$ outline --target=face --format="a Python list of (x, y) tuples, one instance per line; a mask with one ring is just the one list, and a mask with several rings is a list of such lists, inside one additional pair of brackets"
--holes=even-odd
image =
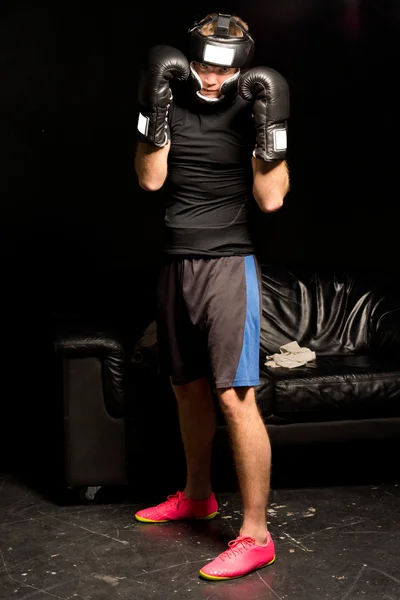
[(219, 67), (210, 65), (203, 63), (194, 62), (193, 66), (200, 78), (202, 83), (202, 87), (200, 93), (205, 96), (212, 98), (218, 98), (220, 95), (220, 90), (222, 83), (236, 73), (238, 70), (237, 68)]

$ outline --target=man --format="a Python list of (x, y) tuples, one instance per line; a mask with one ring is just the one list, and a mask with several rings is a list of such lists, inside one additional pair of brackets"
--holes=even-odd
[(289, 115), (289, 95), (286, 82), (275, 70), (264, 67), (248, 69), (255, 46), (246, 25), (239, 17), (212, 13), (189, 29), (188, 60), (178, 49), (159, 45), (150, 51), (148, 68), (139, 88), (140, 109), (135, 167), (140, 186), (147, 191), (159, 190), (166, 182), (169, 187), (165, 219), (165, 260), (159, 279), (157, 335), (162, 368), (168, 370), (176, 398), (187, 467), (186, 487), (157, 506), (139, 511), (135, 516), (138, 521), (155, 523), (185, 519), (212, 519), (217, 513), (218, 507), (210, 482), (211, 453), (216, 424), (212, 390), (220, 402), (228, 427), (243, 505), (243, 522), (239, 535), (220, 556), (200, 570), (200, 577), (213, 580), (236, 578), (275, 561), (274, 543), (267, 529), (266, 512), (269, 489), (271, 450), (267, 432), (257, 407), (254, 387), (259, 384), (260, 296), (260, 275), (251, 234), (250, 219), (251, 205), (255, 199), (262, 212), (273, 212), (281, 207), (290, 185), (286, 160), (286, 121)]

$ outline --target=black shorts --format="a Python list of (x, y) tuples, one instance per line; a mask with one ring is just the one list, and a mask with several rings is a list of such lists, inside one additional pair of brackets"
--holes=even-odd
[(260, 269), (257, 261), (253, 255), (198, 259), (167, 257), (161, 271), (158, 284), (158, 305), (157, 328), (158, 351), (161, 371), (168, 373), (173, 384), (182, 385), (205, 376), (210, 377), (212, 385), (216, 388), (255, 386), (259, 384), (259, 364), (261, 301)]

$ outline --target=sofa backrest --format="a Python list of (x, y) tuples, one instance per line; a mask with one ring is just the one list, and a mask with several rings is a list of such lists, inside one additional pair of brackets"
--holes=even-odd
[(320, 355), (363, 353), (375, 350), (380, 346), (396, 344), (400, 347), (400, 301), (364, 281), (344, 272), (333, 275), (322, 274), (315, 271), (304, 273), (267, 267), (262, 265), (262, 300), (261, 353), (265, 356), (279, 351), (279, 347), (291, 341), (297, 341), (299, 345), (309, 347)]

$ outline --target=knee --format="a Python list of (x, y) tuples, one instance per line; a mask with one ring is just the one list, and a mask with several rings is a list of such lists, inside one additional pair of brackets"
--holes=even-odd
[(223, 413), (228, 420), (234, 420), (241, 417), (240, 416), (243, 411), (246, 398), (249, 388), (228, 388), (217, 390), (218, 399)]

